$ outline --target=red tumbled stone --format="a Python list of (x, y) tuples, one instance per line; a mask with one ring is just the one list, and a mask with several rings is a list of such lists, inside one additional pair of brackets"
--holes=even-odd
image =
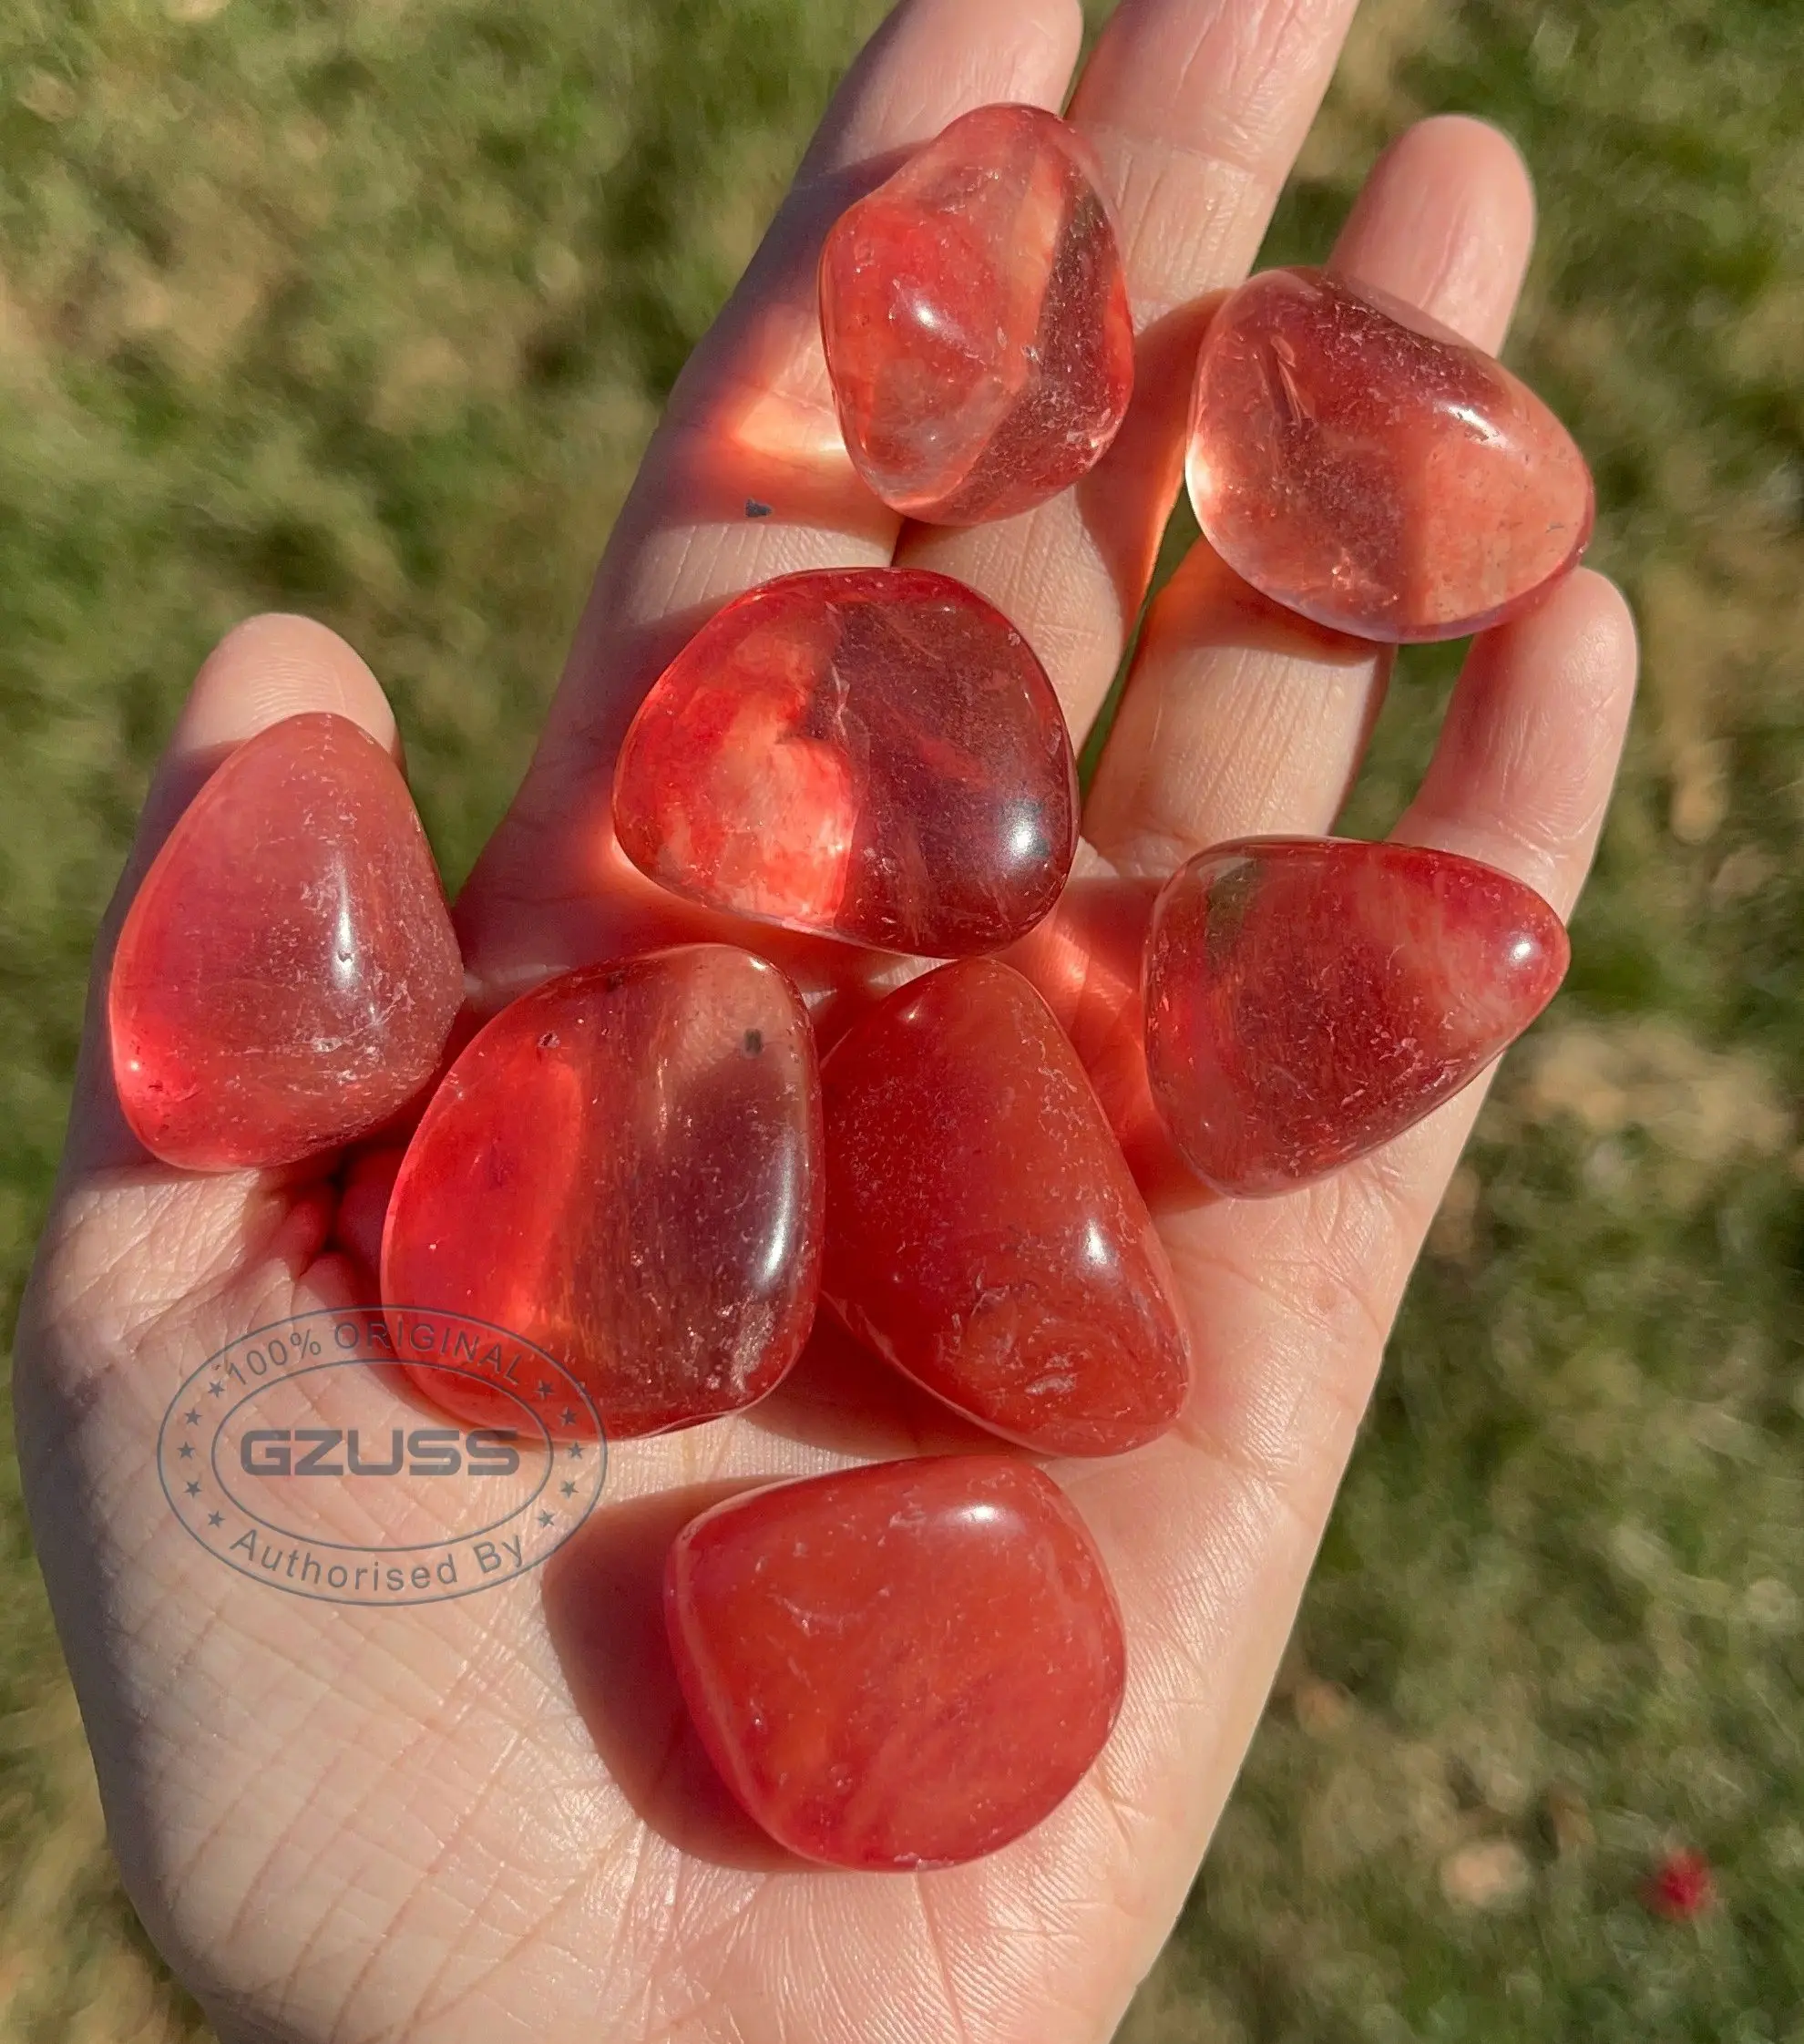
[(969, 524), (1020, 513), (1071, 485), (1102, 457), (1120, 426), (1133, 388), (1133, 335), (1122, 257), (1087, 146), (1056, 116), (1027, 105), (984, 107), (955, 121), (885, 183), (847, 210), (826, 237), (818, 291), (826, 360), (851, 459), (878, 498), (907, 516), (944, 524)]
[(1298, 1186), (1389, 1141), (1465, 1086), (1543, 1010), (1559, 986), (1570, 957), (1566, 934), (1554, 910), (1529, 888), (1497, 869), (1453, 854), (1398, 844), (1256, 837), (1218, 847), (1194, 858), (1167, 884), (1155, 909), (1145, 963), (1146, 1055), (1152, 1093), (1176, 1146), (1197, 1176), (1219, 1191), (1254, 1197)]
[(462, 964), (436, 868), (402, 775), (384, 749), (355, 723), (323, 712), (291, 717), (242, 743), (212, 775), (181, 817), (145, 876), (121, 930), (109, 980), (109, 1023), (115, 1084), (125, 1117), (144, 1145), (164, 1162), (198, 1171), (284, 1166), (342, 1145), (387, 1121), (431, 1080), (463, 997)]
[[(449, 1310), (499, 1326), (550, 1352), (583, 1384), (611, 1436), (676, 1428), (744, 1406), (774, 1388), (799, 1354), (815, 1313), (822, 1221), (818, 1082), (811, 1032), (796, 993), (774, 965), (727, 946), (696, 945), (582, 969), (549, 981), (504, 1009), (466, 1046), (430, 1104), (402, 1163), (384, 1226), (382, 1280), (385, 1303)], [(426, 1369), (420, 1388), (461, 1417), (497, 1424), (513, 1406), (480, 1386)]]
[(1155, 1437), (1174, 1421), (1189, 1389), (1188, 1351), (1163, 1253), (1149, 1215), (1081, 1063), (1040, 997), (1019, 972), (992, 960), (948, 965), (904, 987), (858, 1022), (823, 1063), (829, 1214), (822, 1292), (855, 1335), (938, 1396), (989, 1428), (1042, 1452), (1090, 1455), (1121, 1453)]
[(717, 1769), (753, 1817), (781, 1844), (811, 1859), (863, 1870), (909, 1870), (962, 1863), (1007, 1844), (1049, 1814), (1081, 1779), (1107, 1739), (1123, 1694), (1124, 1650), (1120, 1617), (1103, 1566), (1078, 1514), (1046, 1474), (1020, 1460), (978, 1454), (880, 1464), (758, 1491), (704, 1512), (677, 1536), (666, 1566), (665, 1611), (676, 1667), (692, 1717)]
[(1199, 358), (1186, 467), (1190, 494), (1204, 536), (1232, 569), (1271, 599), (1320, 623), (1373, 641), (1450, 639), (1501, 621), (1574, 566), (1593, 530), (1594, 492), (1586, 463), (1563, 426), (1534, 394), (1491, 357), (1425, 315), (1370, 287), (1309, 269), (1284, 269), (1257, 275), (1231, 295), (1212, 321)]
[(1029, 930), (1057, 901), (1076, 849), (1076, 770), (1061, 712), (1043, 670), (1020, 633), (988, 602), (951, 578), (922, 570), (813, 570), (776, 580), (733, 601), (698, 632), (653, 686), (626, 736), (617, 767), (613, 817), (621, 847), (637, 867), (673, 892), (735, 914), (921, 955), (951, 956), (999, 949)]

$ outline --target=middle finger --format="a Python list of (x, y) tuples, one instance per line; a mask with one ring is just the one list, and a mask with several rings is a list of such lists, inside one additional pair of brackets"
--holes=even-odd
[[(1330, 826), (1358, 762), (1390, 663), (1379, 648), (1320, 628), (1260, 598), (1199, 540), (1150, 611), (1124, 698), (1091, 793), (1084, 825), (1091, 842), (1122, 872), (1162, 878), (1196, 850), (1228, 837), (1272, 830), (1317, 832)], [(1512, 145), (1494, 128), (1461, 117), (1427, 119), (1403, 135), (1377, 163), (1336, 245), (1331, 266), (1418, 306), (1488, 350), (1500, 344), (1514, 304), (1532, 239), (1533, 205), (1526, 172)]]
[(1075, 739), (1080, 740), (1101, 705), (1139, 611), (1178, 483), (1190, 378), (1210, 296), (1245, 275), (1333, 69), (1356, 0), (1122, 0), (1083, 73), (1068, 115), (1096, 153), (1106, 193), (1116, 208), (1136, 334), (1134, 398), (1110, 454), (1072, 489), (1015, 519), (963, 529), (905, 527), (896, 559), (950, 573), (989, 597), (1024, 633), (1052, 677)]

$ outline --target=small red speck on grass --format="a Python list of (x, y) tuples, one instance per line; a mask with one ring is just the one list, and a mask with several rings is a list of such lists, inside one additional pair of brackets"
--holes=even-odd
[(1701, 1853), (1689, 1849), (1676, 1849), (1666, 1854), (1649, 1878), (1644, 1894), (1648, 1907), (1655, 1914), (1672, 1922), (1691, 1922), (1712, 1907), (1716, 1900), (1716, 1885), (1710, 1864)]

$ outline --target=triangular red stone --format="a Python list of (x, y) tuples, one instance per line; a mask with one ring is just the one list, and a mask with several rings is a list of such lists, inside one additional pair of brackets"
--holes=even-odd
[(285, 1165), (343, 1144), (386, 1122), (432, 1078), (463, 996), (463, 970), (436, 866), (402, 775), (385, 751), (355, 723), (322, 712), (288, 718), (244, 742), (211, 775), (182, 816), (145, 877), (124, 923), (111, 971), (109, 1012), (114, 1075), (126, 1118), (152, 1154), (173, 1165), (206, 1170)]
[(856, 1337), (952, 1406), (990, 1429), (1041, 1452), (1091, 1455), (1121, 1453), (1162, 1433), (1180, 1412), (1190, 1383), (1186, 1340), (1155, 1228), (1077, 1055), (1044, 1002), (1022, 975), (991, 960), (948, 965), (906, 986), (855, 1024), (823, 1063), (829, 1201), (824, 1294)]
[(1144, 971), (1148, 1069), (1153, 1095), (1177, 1146), (1197, 1176), (1222, 1192), (1259, 1196), (1300, 1186), (1390, 1140), (1469, 1084), (1541, 1012), (1557, 990), (1570, 957), (1566, 934), (1553, 909), (1528, 887), (1493, 868), (1450, 853), (1391, 843), (1264, 837), (1224, 845), (1193, 858), (1165, 887), (1155, 909)]

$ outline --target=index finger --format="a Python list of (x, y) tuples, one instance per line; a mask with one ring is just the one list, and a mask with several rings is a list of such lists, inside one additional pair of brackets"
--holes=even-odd
[(950, 573), (983, 592), (1021, 630), (1049, 669), (1075, 740), (1081, 740), (1104, 699), (1152, 575), (1162, 532), (1176, 497), (1190, 385), (1205, 315), (1215, 293), (1245, 275), (1328, 80), (1354, 9), (1354, 0), (1122, 0), (1081, 80), (1069, 117), (1094, 149), (1106, 191), (1116, 206), (1136, 331), (1134, 397), (1120, 434), (1102, 461), (1073, 488), (1019, 518), (960, 530), (912, 527), (904, 531), (897, 558)]
[(652, 679), (705, 615), (729, 597), (774, 576), (810, 568), (887, 563), (900, 522), (857, 478), (846, 453), (825, 373), (815, 302), (815, 269), (824, 232), (857, 190), (888, 171), (897, 151), (928, 139), (962, 112), (1000, 99), (1061, 106), (1081, 41), (1077, 0), (903, 0), (863, 53), (836, 94), (794, 183), (740, 286), (682, 375), (605, 552), (527, 782), (476, 871), (458, 910), (467, 959), (481, 980), (505, 983), (578, 963), (607, 940), (586, 908), (608, 891), (609, 775), (623, 728)]

